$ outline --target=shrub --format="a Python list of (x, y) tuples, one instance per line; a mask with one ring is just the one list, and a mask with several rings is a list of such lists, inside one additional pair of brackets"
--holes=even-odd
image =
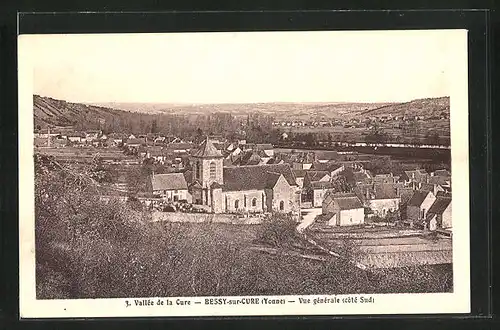
[(263, 221), (261, 228), (260, 239), (263, 243), (268, 244), (275, 247), (279, 247), (290, 246), (297, 236), (296, 228), (297, 224), (290, 214), (286, 214), (276, 213), (270, 216), (266, 217)]

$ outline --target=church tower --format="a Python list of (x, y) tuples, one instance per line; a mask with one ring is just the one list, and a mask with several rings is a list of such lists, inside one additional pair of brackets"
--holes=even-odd
[(202, 143), (197, 151), (192, 155), (193, 179), (192, 184), (197, 183), (197, 186), (201, 186), (201, 191), (199, 203), (205, 205), (212, 205), (212, 188), (216, 187), (220, 190), (220, 186), (223, 185), (223, 156), (220, 151), (216, 149), (212, 142), (207, 137)]

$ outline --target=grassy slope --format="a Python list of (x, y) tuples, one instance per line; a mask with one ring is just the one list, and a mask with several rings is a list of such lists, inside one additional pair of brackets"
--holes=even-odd
[(391, 114), (394, 116), (410, 115), (411, 116), (439, 116), (440, 112), (450, 113), (450, 97), (441, 97), (439, 98), (432, 98), (420, 99), (398, 104), (394, 104), (368, 110), (361, 113), (362, 116), (378, 116)]
[(47, 125), (64, 126), (73, 126), (79, 121), (84, 121), (97, 122), (97, 120), (102, 119), (109, 121), (130, 115), (128, 112), (114, 109), (95, 106), (89, 106), (78, 103), (73, 103), (35, 95), (33, 97), (33, 107), (35, 128), (38, 124), (43, 128), (47, 127)]

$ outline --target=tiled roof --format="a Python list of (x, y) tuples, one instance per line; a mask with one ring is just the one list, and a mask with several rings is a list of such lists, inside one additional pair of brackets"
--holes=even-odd
[(413, 195), (414, 191), (412, 188), (404, 188), (400, 190), (401, 205), (402, 204), (407, 204)]
[(260, 190), (268, 188), (272, 188), (281, 174), (291, 186), (296, 186), (295, 177), (289, 165), (285, 164), (267, 165), (247, 166), (227, 167), (223, 168), (223, 173), (224, 183), (223, 190), (227, 191)]
[(451, 198), (442, 197), (438, 197), (429, 209), (428, 212), (428, 213), (437, 214), (442, 214), (450, 204), (451, 202)]
[(310, 187), (313, 189), (329, 189), (334, 187), (333, 183), (329, 181), (315, 181), (310, 183)]
[(294, 169), (293, 171), (296, 177), (300, 178), (304, 178), (307, 171), (308, 170), (298, 169)]
[(189, 186), (191, 188), (201, 189), (202, 187), (202, 185), (198, 182), (200, 181), (196, 181), (192, 182)]
[(357, 172), (353, 172), (354, 181), (357, 182), (368, 182), (370, 179), (371, 181), (371, 176), (366, 172), (360, 171), (355, 171)]
[(419, 170), (408, 171), (404, 171), (405, 174), (409, 180), (417, 182), (426, 182), (428, 176), (429, 176), (425, 170), (417, 169)]
[(334, 162), (314, 162), (312, 165), (312, 169), (320, 171), (326, 171), (331, 172), (338, 169), (344, 165)]
[(452, 196), (453, 195), (449, 192), (439, 191), (438, 193), (437, 191), (436, 197), (444, 197), (451, 198)]
[(420, 190), (425, 191), (434, 191), (434, 184), (430, 183), (422, 183), (420, 187)]
[(193, 172), (190, 170), (188, 170), (183, 173), (183, 174), (185, 178), (186, 182), (190, 183), (191, 181), (192, 183), (193, 177)]
[(132, 139), (128, 139), (126, 142), (127, 145), (133, 144), (137, 144), (141, 145), (141, 144), (145, 143), (143, 139), (131, 138)]
[(258, 154), (258, 153), (251, 151), (246, 151), (248, 152), (244, 152), (241, 156), (239, 160), (239, 164), (242, 165), (257, 165), (261, 162), (261, 158)]
[(330, 190), (326, 195), (323, 203), (329, 204), (333, 202), (337, 202), (341, 210), (345, 210), (363, 208), (361, 200), (353, 193), (336, 193)]
[[(404, 188), (403, 184), (399, 183), (377, 183), (373, 184), (358, 184), (354, 190), (356, 194), (361, 200), (365, 200), (367, 192), (369, 193), (371, 199), (394, 199), (400, 197)], [(398, 187), (399, 189), (399, 196), (398, 193)]]
[(215, 147), (211, 141), (207, 138), (202, 142), (200, 146), (193, 154), (194, 157), (205, 158), (214, 158), (223, 157), (221, 152)]
[(153, 191), (160, 190), (180, 190), (187, 189), (187, 183), (185, 178), (182, 173), (170, 173), (166, 174), (156, 174), (151, 178)]
[(189, 150), (192, 148), (192, 144), (191, 143), (179, 142), (171, 142), (173, 143), (168, 143), (167, 146), (168, 149), (179, 150)]
[(306, 172), (304, 177), (305, 181), (306, 179), (310, 181), (311, 182), (315, 181), (319, 181), (321, 179), (326, 176), (328, 176), (331, 174), (327, 171), (312, 171), (310, 170)]
[(420, 206), (423, 202), (427, 196), (427, 195), (431, 192), (427, 191), (416, 190), (413, 194), (411, 198), (408, 203), (408, 205), (415, 206)]
[(451, 176), (451, 174), (448, 170), (444, 169), (440, 169), (442, 170), (438, 170), (434, 171), (434, 176), (443, 176), (447, 177)]
[(361, 202), (358, 197), (354, 195), (344, 194), (335, 194), (333, 197), (334, 201), (338, 203), (340, 209), (343, 210), (347, 210), (363, 208), (363, 206)]
[(441, 176), (431, 176), (428, 178), (428, 182), (432, 184), (436, 184), (441, 185), (443, 186), (448, 184), (448, 182), (451, 182), (451, 177)]

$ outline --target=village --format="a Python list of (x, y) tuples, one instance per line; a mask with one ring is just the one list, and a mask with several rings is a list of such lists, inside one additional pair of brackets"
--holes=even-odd
[[(88, 161), (98, 155), (103, 166), (123, 169), (148, 167), (149, 171), (140, 178), (142, 188), (130, 187), (130, 181), (118, 180), (102, 184), (101, 200), (137, 201), (150, 213), (153, 221), (184, 222), (191, 223), (260, 224), (268, 216), (276, 213), (290, 215), (297, 223), (297, 231), (314, 238), (315, 244), (331, 245), (342, 235), (357, 242), (366, 253), (363, 258), (366, 264), (376, 267), (391, 267), (404, 264), (399, 259), (403, 253), (414, 255), (410, 264), (445, 264), (451, 262), (452, 219), (451, 214), (451, 174), (448, 169), (438, 168), (428, 172), (424, 169), (407, 166), (395, 173), (383, 167), (386, 157), (331, 150), (289, 150), (277, 148), (270, 144), (256, 144), (241, 140), (232, 141), (220, 136), (206, 136), (198, 143), (160, 134), (105, 134), (100, 130), (77, 132), (51, 129), (35, 132), (36, 153), (51, 155), (60, 161), (72, 164)], [(382, 161), (382, 167), (373, 169), (373, 162)]]

